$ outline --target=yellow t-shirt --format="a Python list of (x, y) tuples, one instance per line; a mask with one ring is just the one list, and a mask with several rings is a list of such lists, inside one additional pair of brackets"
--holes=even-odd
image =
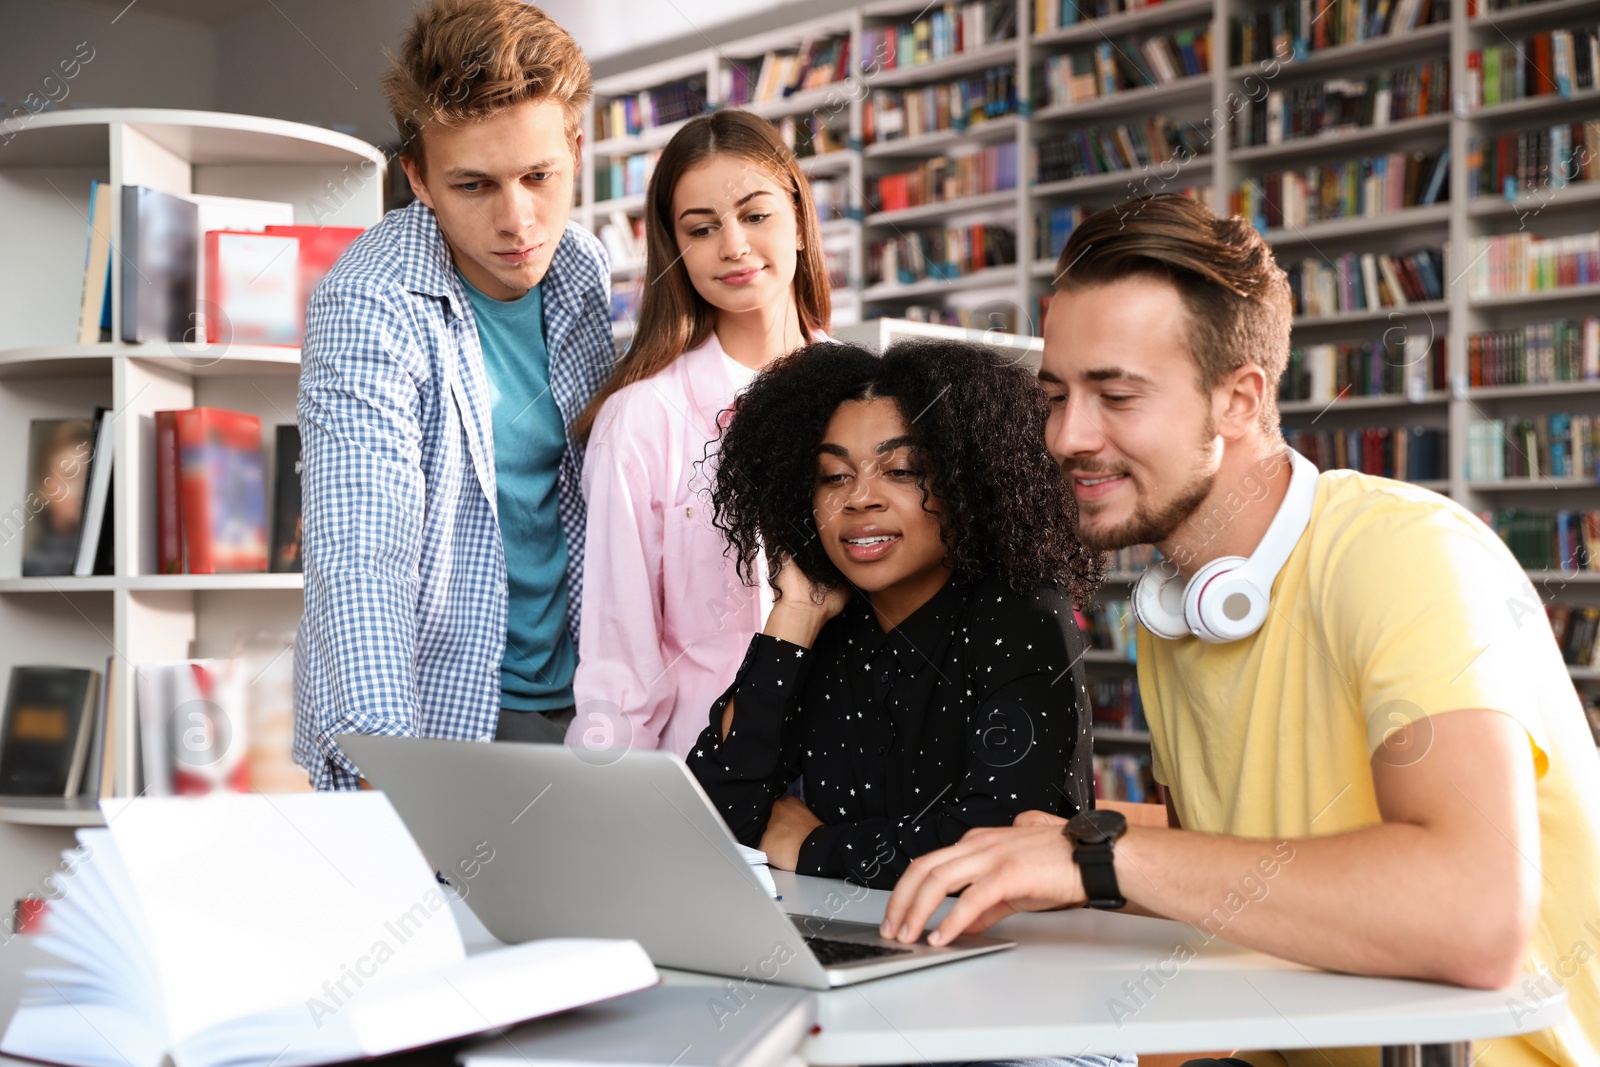
[[(1540, 915), (1524, 969), (1564, 985), (1569, 1015), (1559, 1026), (1523, 1037), (1481, 1042), (1476, 1067), (1600, 1065), (1600, 758), (1542, 608), (1544, 600), (1498, 538), (1466, 510), (1439, 495), (1390, 480), (1341, 471), (1321, 474), (1312, 520), (1274, 584), (1269, 619), (1251, 639), (1213, 646), (1191, 637), (1168, 642), (1137, 631), (1138, 676), (1153, 743), (1155, 777), (1169, 787), (1182, 827), (1253, 838), (1300, 838), (1345, 832), (1381, 822), (1369, 761), (1388, 733), (1422, 716), (1476, 707), (1512, 715), (1528, 732), (1538, 783), (1542, 867)], [(1376, 1050), (1284, 1053), (1291, 1064), (1377, 1064)], [(1393, 749), (1383, 759), (1413, 758)]]

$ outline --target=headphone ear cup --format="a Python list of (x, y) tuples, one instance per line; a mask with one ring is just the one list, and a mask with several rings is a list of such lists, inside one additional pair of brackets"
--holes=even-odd
[(1156, 637), (1172, 640), (1190, 636), (1191, 631), (1184, 619), (1185, 581), (1175, 568), (1169, 575), (1161, 562), (1150, 566), (1134, 585), (1132, 600), (1133, 609), (1138, 622)]
[(1263, 621), (1267, 605), (1265, 599), (1246, 577), (1231, 575), (1249, 561), (1245, 557), (1227, 556), (1208, 563), (1193, 576), (1185, 593), (1184, 614), (1186, 625), (1202, 640), (1213, 643), (1234, 641), (1253, 633)]

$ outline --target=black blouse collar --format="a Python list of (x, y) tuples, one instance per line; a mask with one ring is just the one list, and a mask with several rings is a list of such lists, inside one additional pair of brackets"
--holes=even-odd
[(846, 634), (864, 661), (869, 661), (887, 646), (894, 654), (902, 671), (913, 677), (928, 663), (941, 660), (955, 632), (974, 583), (952, 576), (930, 599), (888, 633), (884, 633), (878, 623), (867, 595), (858, 590), (845, 612)]

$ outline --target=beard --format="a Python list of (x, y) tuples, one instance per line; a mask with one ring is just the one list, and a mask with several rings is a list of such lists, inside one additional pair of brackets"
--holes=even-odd
[[(1171, 498), (1156, 508), (1142, 498), (1135, 505), (1133, 515), (1113, 527), (1092, 530), (1086, 522), (1097, 511), (1096, 502), (1077, 502), (1079, 539), (1087, 549), (1098, 552), (1113, 551), (1139, 544), (1157, 544), (1169, 541), (1182, 525), (1194, 515), (1212, 493), (1217, 472), (1205, 470), (1205, 461), (1215, 438), (1215, 423), (1208, 413), (1201, 435), (1200, 458), (1189, 481)], [(1073, 464), (1073, 472), (1083, 474), (1125, 474), (1132, 480), (1131, 472), (1097, 464), (1085, 465)]]

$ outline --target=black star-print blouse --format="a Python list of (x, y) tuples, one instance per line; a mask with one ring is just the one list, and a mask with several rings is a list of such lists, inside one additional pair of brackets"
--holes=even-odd
[[(1022, 596), (995, 571), (973, 582), (951, 581), (891, 633), (881, 632), (865, 595), (858, 593), (840, 615), (824, 625), (812, 650), (757, 633), (734, 682), (714, 708), (687, 762), (739, 841), (756, 848), (766, 828), (772, 803), (801, 775), (806, 804), (824, 824), (809, 834), (800, 851), (797, 873), (845, 878), (873, 887), (890, 888), (914, 857), (957, 842), (970, 827), (1009, 825), (1020, 811), (1040, 809), (1068, 816), (1092, 806), (1091, 717), (1080, 658), (1085, 646), (1066, 590), (1044, 587)], [(729, 699), (736, 701), (729, 737), (720, 740), (722, 714)]]

